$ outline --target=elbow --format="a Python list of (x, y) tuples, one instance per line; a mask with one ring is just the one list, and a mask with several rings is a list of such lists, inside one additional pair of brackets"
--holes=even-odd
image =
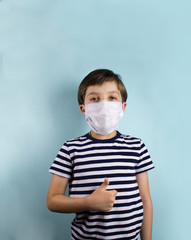
[(143, 206), (144, 206), (148, 207), (147, 206), (151, 208), (153, 208), (152, 199), (150, 198), (146, 199), (144, 199), (142, 200)]
[(59, 205), (57, 201), (56, 201), (54, 196), (51, 196), (47, 197), (47, 199), (46, 204), (48, 209), (52, 212), (56, 212), (60, 213), (63, 212), (59, 209)]
[(47, 208), (51, 211), (52, 211), (51, 204), (50, 205), (50, 201), (51, 200), (47, 199), (46, 204)]
[(52, 202), (50, 197), (47, 197), (46, 204), (47, 208), (52, 212), (55, 212)]
[(148, 205), (146, 204), (151, 205), (152, 205), (152, 201), (151, 196), (150, 194), (146, 195), (141, 196), (142, 201), (143, 205), (145, 204)]

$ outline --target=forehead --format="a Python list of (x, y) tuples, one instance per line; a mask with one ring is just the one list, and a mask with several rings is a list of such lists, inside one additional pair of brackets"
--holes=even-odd
[(86, 91), (86, 96), (92, 93), (103, 94), (109, 93), (112, 92), (120, 93), (118, 89), (117, 85), (115, 81), (108, 81), (110, 82), (105, 82), (101, 85), (97, 85), (89, 86)]

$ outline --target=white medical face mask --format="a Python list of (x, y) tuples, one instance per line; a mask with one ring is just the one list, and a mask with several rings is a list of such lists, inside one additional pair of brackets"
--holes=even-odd
[(117, 129), (119, 121), (123, 116), (122, 102), (112, 102), (104, 100), (103, 101), (96, 103), (92, 103), (85, 105), (85, 118), (90, 128), (95, 132), (101, 135), (107, 135)]

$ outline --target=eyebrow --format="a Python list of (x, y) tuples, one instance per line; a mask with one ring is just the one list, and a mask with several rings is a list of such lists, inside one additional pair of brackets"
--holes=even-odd
[(120, 95), (119, 91), (111, 91), (107, 93), (118, 93), (116, 94)]
[[(95, 95), (100, 93), (98, 92), (90, 92), (87, 96), (92, 95), (96, 94)], [(110, 93), (118, 93), (116, 94), (120, 95), (118, 91), (110, 91), (106, 93), (112, 94)]]
[(98, 94), (98, 92), (90, 92), (87, 96), (95, 94)]

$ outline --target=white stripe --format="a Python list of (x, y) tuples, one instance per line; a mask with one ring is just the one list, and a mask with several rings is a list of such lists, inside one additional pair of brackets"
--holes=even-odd
[(119, 174), (117, 175), (121, 174), (124, 174), (126, 172), (133, 174), (135, 173), (135, 170), (134, 169), (123, 171), (125, 170), (111, 170), (113, 171), (109, 170), (104, 170), (97, 172), (98, 171), (93, 171), (93, 168), (92, 171), (86, 172), (77, 173), (77, 176), (80, 177), (92, 176), (92, 179), (94, 174), (95, 176), (99, 174), (99, 175), (103, 175), (107, 177), (107, 175), (112, 174)]
[(115, 200), (115, 204), (120, 204), (121, 202), (121, 204), (129, 202), (127, 203), (130, 203), (136, 201), (138, 201), (142, 199), (139, 197), (133, 197), (135, 198), (127, 199), (123, 199)]
[[(110, 183), (114, 182), (115, 181), (125, 181), (123, 182), (128, 181), (136, 180), (136, 177), (134, 176), (129, 176), (131, 177), (126, 177), (120, 178), (122, 177), (116, 177), (108, 178)], [(90, 182), (90, 180), (75, 180), (71, 183), (74, 184), (79, 184), (77, 183), (81, 184), (85, 184)], [(96, 179), (91, 179), (92, 184), (93, 183), (98, 183), (99, 181), (100, 185), (104, 182), (104, 178), (94, 178)]]
[[(89, 219), (94, 220), (95, 218), (95, 220), (100, 217), (101, 218), (108, 220), (111, 220), (115, 218), (120, 218), (122, 219), (131, 217), (135, 215), (135, 211), (128, 213), (123, 213), (123, 211), (120, 215), (116, 214), (106, 215), (103, 216), (98, 214), (96, 215), (92, 215), (88, 217)], [(136, 210), (136, 214), (141, 214), (143, 213), (143, 209), (139, 209), (141, 210)], [(84, 216), (82, 215), (84, 214), (79, 214), (80, 217)], [(114, 210), (110, 210), (111, 213)], [(97, 212), (96, 210), (95, 213)], [(92, 210), (91, 212), (93, 212)]]
[(86, 138), (85, 136), (84, 140), (82, 139), (80, 139), (84, 141), (79, 141), (78, 138), (75, 142), (75, 140), (67, 141), (68, 148), (69, 147), (71, 146), (69, 145), (75, 145), (73, 144), (81, 145), (93, 142), (89, 139), (85, 140)]
[(71, 174), (71, 170), (67, 168), (61, 166), (53, 163), (52, 166), (53, 167), (57, 168), (58, 169), (64, 170), (64, 171), (68, 172), (69, 176)]
[[(56, 156), (55, 160), (66, 165), (71, 166), (71, 162), (65, 161), (57, 157)], [(54, 163), (53, 162), (53, 164), (54, 164)]]
[[(142, 202), (139, 202), (141, 203), (130, 205), (131, 206), (119, 207), (114, 207), (113, 206), (112, 211), (121, 211), (121, 212), (135, 209), (135, 208), (143, 206)], [(116, 214), (111, 215), (114, 217), (115, 215)], [(116, 217), (118, 216), (117, 214)]]
[(150, 162), (150, 157), (149, 159), (143, 160), (142, 160), (138, 166), (141, 166), (142, 165)]
[(150, 166), (145, 166), (147, 167), (137, 169), (136, 173), (137, 171), (137, 173), (146, 171), (151, 168), (155, 166), (153, 165), (148, 165)]
[(61, 177), (70, 178), (70, 175), (65, 174), (51, 169), (48, 171), (52, 174), (55, 174), (61, 176)]
[[(125, 196), (129, 197), (135, 194), (139, 193), (139, 190), (133, 190), (135, 191), (121, 192), (119, 193), (118, 191), (118, 196)], [(74, 193), (70, 195), (70, 197), (79, 198), (81, 198), (87, 196), (87, 194), (76, 194)]]
[[(109, 162), (109, 163), (107, 162), (103, 164), (103, 162), (101, 163), (92, 164), (82, 165), (77, 166), (73, 169), (78, 170), (80, 170), (93, 168), (106, 167), (118, 167), (116, 168), (125, 167), (134, 167), (135, 165), (134, 163), (122, 162), (124, 163)], [(124, 170), (125, 172), (125, 169)]]
[(142, 155), (141, 156), (142, 159), (150, 155), (149, 154), (147, 151), (146, 153), (145, 153)]
[(61, 151), (60, 152), (59, 150), (58, 155), (60, 155), (68, 159), (70, 159), (70, 156), (65, 153)]

